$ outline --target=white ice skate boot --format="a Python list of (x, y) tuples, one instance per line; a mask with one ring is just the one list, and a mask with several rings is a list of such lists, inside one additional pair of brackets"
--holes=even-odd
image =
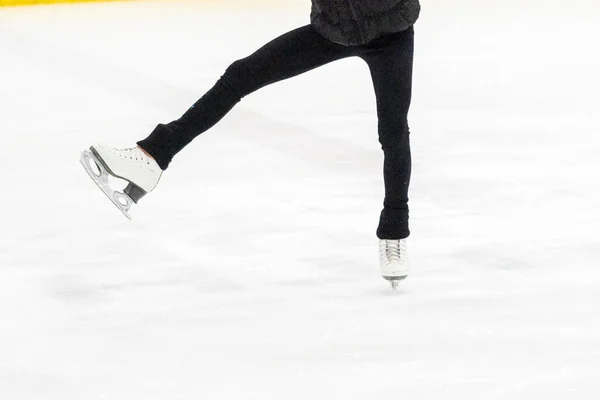
[(380, 240), (379, 243), (381, 272), (384, 279), (390, 281), (392, 289), (396, 290), (400, 281), (404, 279), (408, 276), (409, 268), (407, 253), (406, 239), (399, 240)]
[[(82, 152), (80, 161), (87, 172), (97, 185), (122, 212), (130, 220), (129, 210), (133, 203), (137, 203), (142, 197), (155, 188), (163, 172), (156, 161), (147, 155), (139, 148), (116, 149), (101, 145), (94, 145)], [(112, 189), (109, 184), (108, 175), (125, 180), (129, 183), (122, 193)], [(94, 170), (92, 163), (96, 166)]]

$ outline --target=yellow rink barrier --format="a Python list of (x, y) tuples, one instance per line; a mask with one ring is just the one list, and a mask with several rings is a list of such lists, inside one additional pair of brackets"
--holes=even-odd
[(47, 4), (68, 3), (75, 3), (94, 2), (121, 1), (123, 0), (0, 0), (0, 7), (7, 6), (35, 5)]
[[(197, 2), (202, 3), (218, 4), (224, 6), (234, 6), (238, 8), (243, 6), (248, 7), (254, 7), (257, 5), (263, 5), (272, 6), (276, 5), (305, 4), (305, 0), (202, 0)], [(51, 4), (65, 4), (88, 3), (97, 2), (95, 3), (108, 2), (133, 2), (138, 0), (0, 0), (0, 8), (11, 6), (25, 6)], [(177, 2), (181, 4), (181, 0)]]

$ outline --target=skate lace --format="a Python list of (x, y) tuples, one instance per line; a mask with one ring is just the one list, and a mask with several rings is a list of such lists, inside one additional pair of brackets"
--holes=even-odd
[(389, 264), (394, 262), (403, 263), (405, 258), (406, 250), (406, 240), (380, 240), (380, 254), (382, 261)]
[(146, 164), (150, 164), (150, 158), (142, 151), (137, 147), (133, 147), (135, 148), (114, 149), (115, 154), (116, 154), (121, 158), (145, 162)]

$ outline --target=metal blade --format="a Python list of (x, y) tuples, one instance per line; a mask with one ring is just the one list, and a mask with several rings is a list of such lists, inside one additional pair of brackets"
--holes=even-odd
[[(134, 203), (132, 199), (127, 194), (111, 189), (108, 179), (109, 175), (101, 160), (99, 160), (90, 150), (86, 150), (81, 153), (80, 162), (90, 177), (102, 191), (111, 201), (130, 221), (132, 218), (128, 212)], [(98, 170), (99, 174), (91, 167), (90, 161), (94, 163)]]

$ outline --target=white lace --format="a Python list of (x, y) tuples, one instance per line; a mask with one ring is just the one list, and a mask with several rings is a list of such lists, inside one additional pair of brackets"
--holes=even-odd
[(120, 149), (110, 149), (111, 152), (121, 158), (145, 162), (146, 164), (150, 164), (150, 158), (142, 151), (137, 147), (132, 148)]
[(402, 264), (405, 260), (406, 250), (406, 240), (380, 240), (380, 255), (381, 259), (385, 264), (398, 263)]

